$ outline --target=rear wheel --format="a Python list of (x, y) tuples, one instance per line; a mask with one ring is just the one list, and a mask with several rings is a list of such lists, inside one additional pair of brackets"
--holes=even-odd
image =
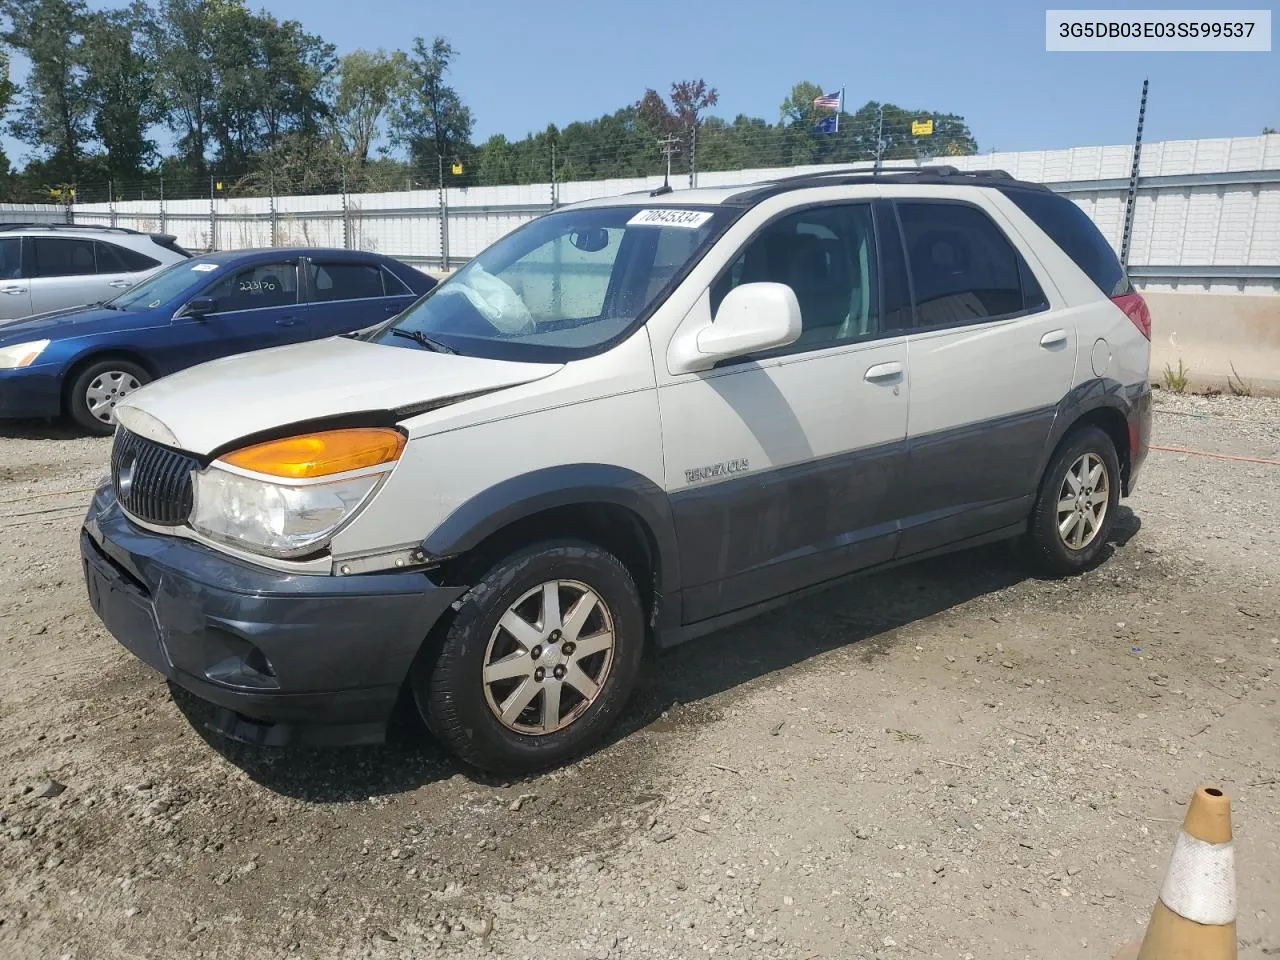
[(553, 541), (523, 549), (496, 563), (460, 601), (433, 663), (425, 654), (415, 665), (411, 681), (415, 698), (430, 730), (439, 741), (466, 762), (498, 774), (520, 774), (568, 761), (593, 745), (616, 720), (630, 694), (641, 661), (644, 633), (642, 606), (632, 576), (617, 558), (592, 544), (574, 541)]
[(106, 359), (94, 362), (82, 370), (71, 385), (68, 396), (68, 411), (75, 422), (89, 432), (100, 435), (108, 435), (113, 432), (116, 424), (115, 409), (120, 401), (150, 381), (150, 376), (137, 364), (122, 359)]
[(1087, 570), (1097, 562), (1105, 547), (1113, 525), (1120, 492), (1120, 473), (1117, 453), (1110, 437), (1098, 427), (1086, 426), (1072, 431), (1062, 442), (1045, 472), (1031, 517), (1027, 537), (1030, 556), (1041, 569), (1053, 575), (1071, 575)]

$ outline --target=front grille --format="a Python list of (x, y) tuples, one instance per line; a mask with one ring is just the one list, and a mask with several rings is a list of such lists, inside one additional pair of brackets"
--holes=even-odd
[(165, 526), (176, 526), (187, 522), (193, 503), (191, 472), (200, 468), (200, 462), (194, 457), (139, 436), (119, 426), (115, 436), (111, 457), (112, 481), (118, 501), (128, 513), (144, 521)]

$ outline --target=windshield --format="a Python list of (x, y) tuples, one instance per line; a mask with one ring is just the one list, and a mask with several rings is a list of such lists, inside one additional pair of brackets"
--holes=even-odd
[(546, 215), (499, 240), (404, 313), (367, 336), (371, 341), (411, 349), (446, 349), (469, 355), (502, 359), (559, 362), (581, 356), (624, 335), (731, 219), (736, 211), (637, 206), (577, 209)]
[(171, 265), (152, 275), (134, 287), (130, 288), (108, 302), (113, 307), (128, 310), (147, 310), (186, 296), (209, 280), (220, 267), (212, 262), (184, 260)]

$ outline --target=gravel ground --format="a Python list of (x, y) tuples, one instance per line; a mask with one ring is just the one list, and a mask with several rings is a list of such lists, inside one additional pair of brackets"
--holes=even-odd
[[(0, 958), (419, 958), (437, 951), (465, 957), (522, 958), (1104, 958), (1143, 931), (1192, 787), (1212, 780), (1233, 796), (1238, 857), (1241, 957), (1280, 955), (1280, 728), (1274, 672), (1280, 655), (1280, 466), (1157, 450), (1121, 514), (1114, 554), (1096, 571), (1069, 582), (1031, 579), (1003, 547), (943, 558), (858, 582), (652, 659), (625, 726), (607, 746), (574, 766), (520, 783), (495, 782), (458, 768), (419, 738), (372, 750), (274, 752), (242, 749), (202, 733), (200, 705), (181, 700), (102, 631), (85, 600), (75, 540), (89, 489), (105, 471), (108, 443), (34, 425), (0, 433), (0, 769)], [(1280, 460), (1280, 400), (1158, 396), (1156, 443), (1183, 449)]]

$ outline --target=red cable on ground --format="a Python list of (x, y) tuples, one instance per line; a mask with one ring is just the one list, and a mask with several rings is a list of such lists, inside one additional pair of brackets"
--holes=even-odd
[(1152, 444), (1149, 449), (1167, 452), (1172, 452), (1220, 459), (1274, 465), (1280, 466), (1280, 460), (1207, 452)]

